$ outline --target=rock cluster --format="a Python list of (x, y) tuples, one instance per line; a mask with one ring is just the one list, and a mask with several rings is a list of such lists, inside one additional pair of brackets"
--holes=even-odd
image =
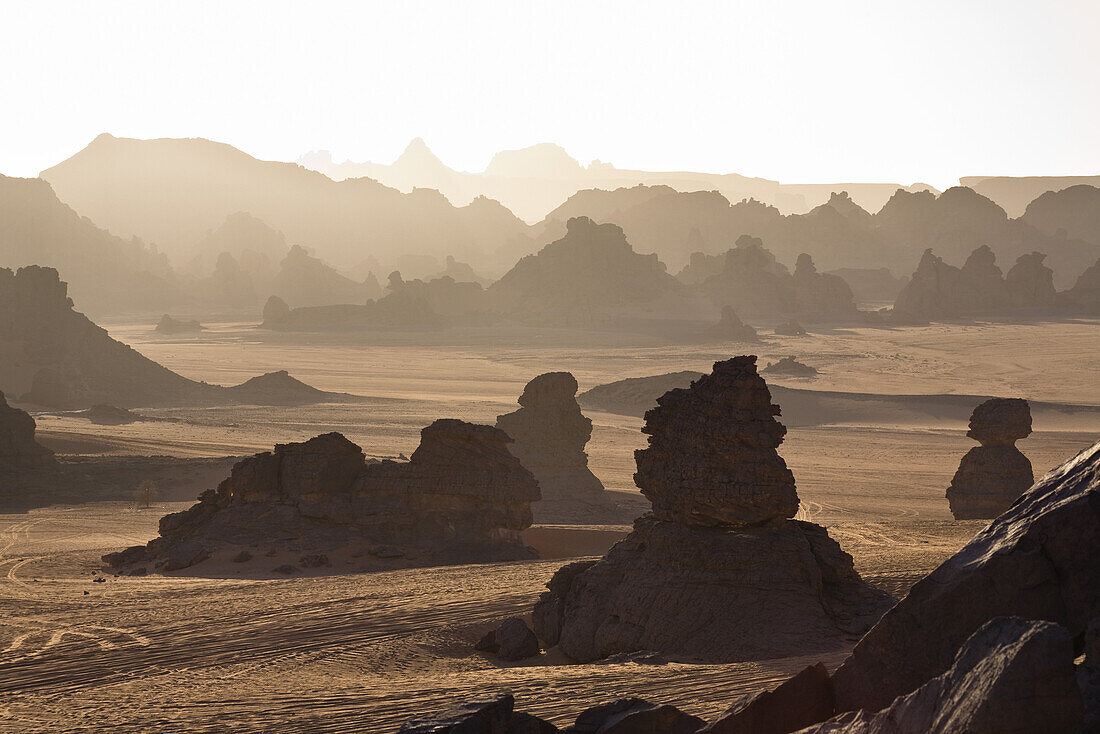
[(345, 548), (397, 565), (515, 560), (534, 556), (519, 534), (532, 523), (530, 504), (540, 498), (535, 478), (508, 451), (509, 437), (496, 428), (443, 418), (423, 429), (421, 443), (408, 462), (385, 461), (366, 463), (361, 449), (338, 433), (323, 434), (303, 443), (284, 444), (239, 462), (216, 490), (205, 491), (191, 509), (162, 517), (159, 536), (148, 544), (106, 555), (103, 560), (111, 566), (132, 568), (146, 564), (164, 571), (186, 568), (222, 551), (227, 557), (243, 547), (275, 553), (282, 551), (315, 554)]
[(569, 372), (551, 372), (537, 376), (528, 383), (518, 400), (521, 409), (498, 417), (495, 425), (513, 439), (508, 449), (537, 478), (543, 499), (533, 507), (537, 519), (551, 517), (571, 509), (609, 509), (611, 504), (601, 482), (589, 469), (585, 447), (591, 437), (593, 423), (581, 411), (576, 399), (578, 383)]
[(537, 635), (575, 660), (588, 661), (618, 653), (645, 649), (695, 658), (737, 660), (765, 658), (836, 647), (843, 636), (863, 632), (883, 611), (886, 597), (868, 587), (855, 571), (851, 559), (820, 525), (791, 520), (799, 505), (793, 477), (776, 450), (785, 432), (764, 380), (756, 373), (755, 357), (739, 357), (714, 364), (714, 370), (685, 389), (671, 389), (645, 417), (650, 446), (636, 452), (636, 482), (654, 509), (635, 522), (634, 531), (596, 564), (573, 563), (559, 570), (536, 605), (533, 618)]
[(167, 335), (197, 333), (205, 329), (197, 320), (182, 320), (176, 319), (168, 314), (164, 314), (155, 328), (156, 332)]
[(1031, 417), (1028, 401), (1021, 399), (992, 398), (976, 407), (970, 419), (969, 437), (979, 441), (981, 445), (970, 450), (963, 458), (946, 494), (954, 517), (958, 519), (990, 519), (998, 516), (1032, 485), (1034, 478), (1031, 461), (1013, 444), (1031, 434)]
[(55, 466), (56, 462), (52, 451), (40, 445), (35, 439), (36, 424), (34, 419), (26, 412), (8, 405), (3, 392), (0, 392), (0, 470), (23, 469), (36, 469)]

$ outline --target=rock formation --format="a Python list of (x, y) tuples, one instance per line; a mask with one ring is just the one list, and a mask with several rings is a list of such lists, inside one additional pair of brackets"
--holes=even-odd
[(955, 519), (988, 519), (996, 517), (1003, 512), (1032, 485), (1034, 478), (1031, 462), (1015, 446), (1015, 442), (1031, 434), (1031, 416), (1028, 401), (1021, 399), (992, 398), (976, 407), (971, 417), (968, 436), (980, 442), (981, 446), (971, 449), (964, 457), (946, 493)]
[(303, 443), (282, 444), (240, 462), (216, 490), (205, 491), (192, 508), (160, 519), (160, 536), (147, 544), (104, 556), (107, 564), (127, 569), (147, 565), (166, 572), (188, 567), (216, 554), (230, 555), (244, 547), (268, 552), (317, 553), (343, 548), (373, 554), (381, 564), (429, 564), (510, 560), (533, 557), (534, 552), (523, 544), (519, 533), (532, 523), (530, 504), (540, 498), (534, 477), (508, 451), (509, 437), (499, 429), (443, 418), (423, 429), (421, 443), (408, 462), (386, 461), (365, 463), (361, 449), (338, 433), (323, 434)]
[(1078, 277), (1073, 287), (1062, 295), (1072, 309), (1077, 310), (1089, 315), (1095, 315), (1100, 314), (1100, 259), (1086, 270)]
[(794, 299), (796, 312), (821, 320), (851, 318), (856, 316), (858, 311), (856, 307), (852, 290), (844, 279), (838, 276), (818, 272), (811, 256), (802, 252), (797, 258), (793, 278)]
[(1059, 625), (1043, 621), (1031, 621), (1016, 617), (999, 617), (984, 624), (961, 646), (947, 670), (875, 713), (866, 710), (845, 714), (819, 725), (801, 730), (801, 734), (949, 734), (955, 732), (1084, 732), (1082, 695), (1077, 683), (1072, 635)]
[(761, 370), (761, 373), (803, 377), (811, 377), (818, 374), (818, 370), (813, 367), (797, 361), (794, 356), (786, 356), (773, 363), (769, 363), (766, 367)]
[[(72, 409), (85, 408), (102, 403), (125, 408), (145, 405), (250, 404), (278, 404), (356, 399), (352, 396), (321, 392), (290, 378), (286, 380), (273, 379), (284, 373), (275, 373), (239, 386), (225, 387), (190, 380), (142, 356), (132, 348), (111, 338), (108, 333), (77, 311), (55, 269), (29, 266), (14, 272), (0, 268), (0, 388), (25, 401), (53, 408)], [(270, 389), (279, 385), (288, 389), (285, 393)], [(310, 400), (302, 401), (310, 390)]]
[(1017, 308), (1049, 308), (1055, 304), (1055, 288), (1053, 282), (1053, 270), (1043, 265), (1046, 255), (1037, 251), (1019, 256), (1015, 264), (1004, 277), (1011, 305)]
[(822, 721), (832, 716), (835, 710), (835, 699), (828, 671), (821, 662), (806, 668), (798, 674), (773, 689), (741, 696), (718, 718), (700, 730), (700, 734), (785, 734)]
[(600, 480), (589, 469), (585, 447), (591, 437), (592, 423), (581, 411), (575, 397), (579, 384), (569, 372), (551, 372), (537, 376), (527, 384), (518, 400), (521, 409), (498, 417), (495, 425), (513, 439), (508, 449), (537, 478), (543, 499), (533, 507), (536, 519), (555, 518), (565, 511), (598, 512), (610, 509), (611, 503)]
[(205, 328), (196, 320), (178, 320), (165, 313), (154, 329), (159, 333), (168, 335), (194, 333), (198, 333)]
[(508, 661), (521, 660), (539, 655), (540, 649), (537, 637), (520, 617), (509, 617), (498, 628), (490, 631), (475, 646), (476, 650), (494, 653), (500, 659)]
[(306, 252), (302, 247), (296, 245), (291, 247), (272, 283), (272, 294), (299, 307), (344, 304), (364, 304), (368, 298), (368, 286), (364, 283), (358, 283), (342, 275), (319, 259)]
[(547, 722), (531, 715), (514, 711), (514, 697), (510, 694), (505, 694), (496, 698), (465, 703), (448, 710), (424, 717), (415, 718), (403, 724), (398, 734), (555, 734), (559, 730)]
[(796, 320), (790, 320), (779, 324), (775, 327), (773, 331), (776, 335), (789, 336), (796, 336), (800, 337), (809, 335), (802, 325)]
[(852, 560), (820, 525), (791, 520), (799, 507), (793, 476), (776, 450), (785, 432), (764, 380), (756, 374), (755, 357), (739, 357), (714, 364), (714, 370), (685, 389), (671, 389), (645, 417), (649, 448), (637, 451), (635, 481), (654, 508), (635, 522), (634, 531), (596, 564), (586, 567), (571, 564), (558, 571), (535, 608), (534, 619), (538, 637), (578, 661), (589, 661), (616, 653), (645, 649), (707, 659), (740, 660), (774, 657), (836, 647), (844, 635), (858, 634), (882, 613), (886, 597), (867, 586), (853, 568)]
[(760, 342), (756, 329), (742, 321), (731, 305), (722, 306), (720, 320), (706, 332), (710, 337), (724, 341), (745, 342)]
[(3, 392), (0, 392), (0, 471), (15, 469), (36, 469), (54, 466), (56, 462), (52, 452), (39, 444), (35, 439), (36, 424), (34, 419), (26, 412), (8, 405)]
[(919, 583), (865, 635), (834, 675), (839, 711), (862, 709), (877, 711), (889, 705), (895, 697), (907, 694), (947, 670), (963, 642), (990, 619), (999, 616), (1017, 616), (1054, 622), (1065, 627), (1071, 636), (1079, 635), (1100, 612), (1100, 564), (1095, 553), (1084, 550), (1100, 548), (1100, 444), (1094, 445), (1045, 476), (970, 542)]
[(663, 314), (685, 308), (686, 293), (683, 285), (665, 271), (665, 267), (653, 254), (643, 255), (634, 251), (620, 228), (613, 223), (598, 224), (586, 217), (569, 219), (565, 236), (547, 245), (536, 254), (524, 257), (506, 274), (486, 290), (492, 310), (522, 322), (577, 327), (606, 324), (623, 317), (633, 317), (648, 308)]
[(696, 732), (705, 723), (702, 719), (688, 714), (669, 704), (655, 704), (639, 698), (625, 698), (589, 708), (579, 714), (574, 724), (564, 731), (568, 734), (689, 734)]

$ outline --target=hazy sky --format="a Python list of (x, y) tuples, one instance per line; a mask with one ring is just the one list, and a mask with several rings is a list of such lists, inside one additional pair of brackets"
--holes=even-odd
[(1100, 165), (1100, 0), (982, 0), (675, 2), (537, 2), (193, 2), (64, 2), (0, 0), (0, 173), (30, 177), (76, 152), (101, 131), (129, 137), (203, 137), (228, 142), (260, 158), (291, 161), (310, 149), (331, 149), (336, 159), (391, 161), (418, 135), (452, 168), (481, 171), (496, 150), (556, 141), (584, 163), (596, 157), (622, 167), (743, 173), (793, 182), (866, 181), (928, 182), (943, 188), (962, 175), (1097, 174)]

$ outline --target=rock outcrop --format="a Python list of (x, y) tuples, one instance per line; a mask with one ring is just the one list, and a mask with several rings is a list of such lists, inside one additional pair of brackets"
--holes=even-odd
[(818, 374), (818, 370), (811, 366), (797, 361), (794, 356), (786, 356), (773, 363), (769, 363), (766, 367), (761, 370), (761, 373), (802, 377), (812, 377)]
[(551, 372), (537, 376), (527, 384), (518, 400), (521, 409), (498, 417), (495, 425), (514, 440), (508, 448), (537, 479), (543, 498), (533, 507), (536, 519), (552, 517), (569, 510), (608, 510), (612, 505), (602, 484), (589, 468), (585, 447), (592, 435), (592, 422), (581, 411), (576, 399), (578, 383), (569, 372)]
[(835, 710), (835, 698), (827, 669), (821, 662), (806, 668), (774, 689), (744, 695), (736, 701), (718, 718), (700, 730), (700, 734), (787, 734), (822, 721), (832, 716)]
[(790, 320), (778, 324), (773, 330), (774, 334), (785, 336), (795, 336), (800, 337), (809, 335), (806, 330), (797, 320)]
[(174, 318), (168, 314), (164, 314), (155, 328), (155, 332), (168, 335), (195, 333), (201, 332), (204, 328), (197, 320), (179, 320)]
[(514, 711), (514, 697), (510, 694), (505, 694), (496, 698), (465, 703), (430, 716), (410, 720), (401, 727), (398, 734), (554, 734), (559, 730), (547, 722), (531, 715)]
[(1100, 564), (1093, 549), (1100, 548), (1100, 444), (1096, 444), (1049, 473), (957, 553), (920, 582), (864, 636), (834, 675), (839, 712), (863, 708), (875, 712), (889, 705), (895, 697), (907, 694), (946, 671), (965, 640), (992, 618), (999, 616), (1017, 616), (1054, 622), (1065, 627), (1072, 637), (1081, 634), (1100, 613)]
[(801, 734), (949, 734), (955, 732), (1063, 732), (1067, 734), (1084, 732), (1082, 696), (1077, 684), (1072, 634), (1055, 623), (1001, 616), (984, 624), (964, 643), (955, 656), (949, 669), (874, 714), (865, 710), (841, 715), (819, 725), (801, 730)]
[(535, 608), (534, 621), (538, 637), (576, 660), (589, 661), (620, 652), (647, 650), (694, 658), (732, 660), (759, 659), (837, 647), (844, 636), (864, 631), (882, 612), (887, 599), (861, 581), (849, 557), (820, 525), (791, 520), (799, 507), (793, 476), (776, 450), (785, 432), (764, 380), (756, 374), (755, 357), (739, 357), (715, 364), (713, 372), (693, 382), (690, 388), (670, 390), (645, 417), (650, 446), (636, 452), (636, 482), (654, 509), (635, 522), (634, 531), (594, 566), (567, 565), (554, 576)]
[(1100, 314), (1100, 259), (1080, 275), (1071, 289), (1061, 295), (1071, 308), (1090, 315)]
[(9, 406), (3, 393), (0, 391), (0, 471), (15, 469), (37, 469), (56, 465), (53, 452), (39, 444), (35, 439), (36, 424), (34, 418), (24, 411)]
[(1003, 512), (1032, 485), (1034, 478), (1032, 466), (1026, 456), (1015, 447), (1015, 442), (1031, 434), (1031, 416), (1028, 401), (1021, 399), (992, 398), (976, 407), (971, 417), (968, 436), (980, 442), (981, 446), (971, 449), (964, 457), (946, 492), (955, 519), (988, 519), (996, 517)]
[(745, 342), (760, 342), (756, 329), (742, 321), (732, 306), (727, 305), (722, 307), (719, 321), (707, 331), (707, 335), (712, 338), (724, 341)]
[(1015, 308), (1049, 308), (1054, 305), (1056, 292), (1053, 282), (1053, 270), (1042, 263), (1047, 256), (1039, 251), (1019, 256), (1015, 264), (1004, 277), (1010, 303)]
[(148, 544), (106, 555), (103, 560), (111, 566), (129, 568), (146, 565), (166, 572), (186, 568), (219, 553), (230, 555), (244, 547), (268, 552), (319, 553), (344, 548), (373, 555), (382, 567), (523, 559), (535, 555), (520, 539), (520, 532), (532, 523), (530, 504), (540, 498), (535, 478), (508, 451), (509, 437), (496, 428), (443, 418), (423, 429), (421, 443), (408, 462), (385, 461), (365, 463), (361, 449), (338, 433), (323, 434), (303, 443), (284, 444), (239, 462), (216, 490), (205, 491), (189, 510), (164, 516), (160, 522), (160, 536)]
[(511, 661), (522, 660), (539, 655), (540, 649), (537, 637), (520, 617), (512, 617), (507, 619), (496, 629), (490, 631), (475, 646), (476, 650), (493, 653), (502, 660)]

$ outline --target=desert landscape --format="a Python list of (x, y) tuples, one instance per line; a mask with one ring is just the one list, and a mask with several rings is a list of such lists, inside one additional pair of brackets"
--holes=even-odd
[(0, 117), (0, 732), (347, 732), (417, 734), (1092, 734), (1100, 733), (1100, 156), (1094, 88), (1100, 10), (1083, 0), (922, 6), (712, 3), (468, 4), (322, 3), (43, 3), (10, 9), (0, 95), (17, 113)]

